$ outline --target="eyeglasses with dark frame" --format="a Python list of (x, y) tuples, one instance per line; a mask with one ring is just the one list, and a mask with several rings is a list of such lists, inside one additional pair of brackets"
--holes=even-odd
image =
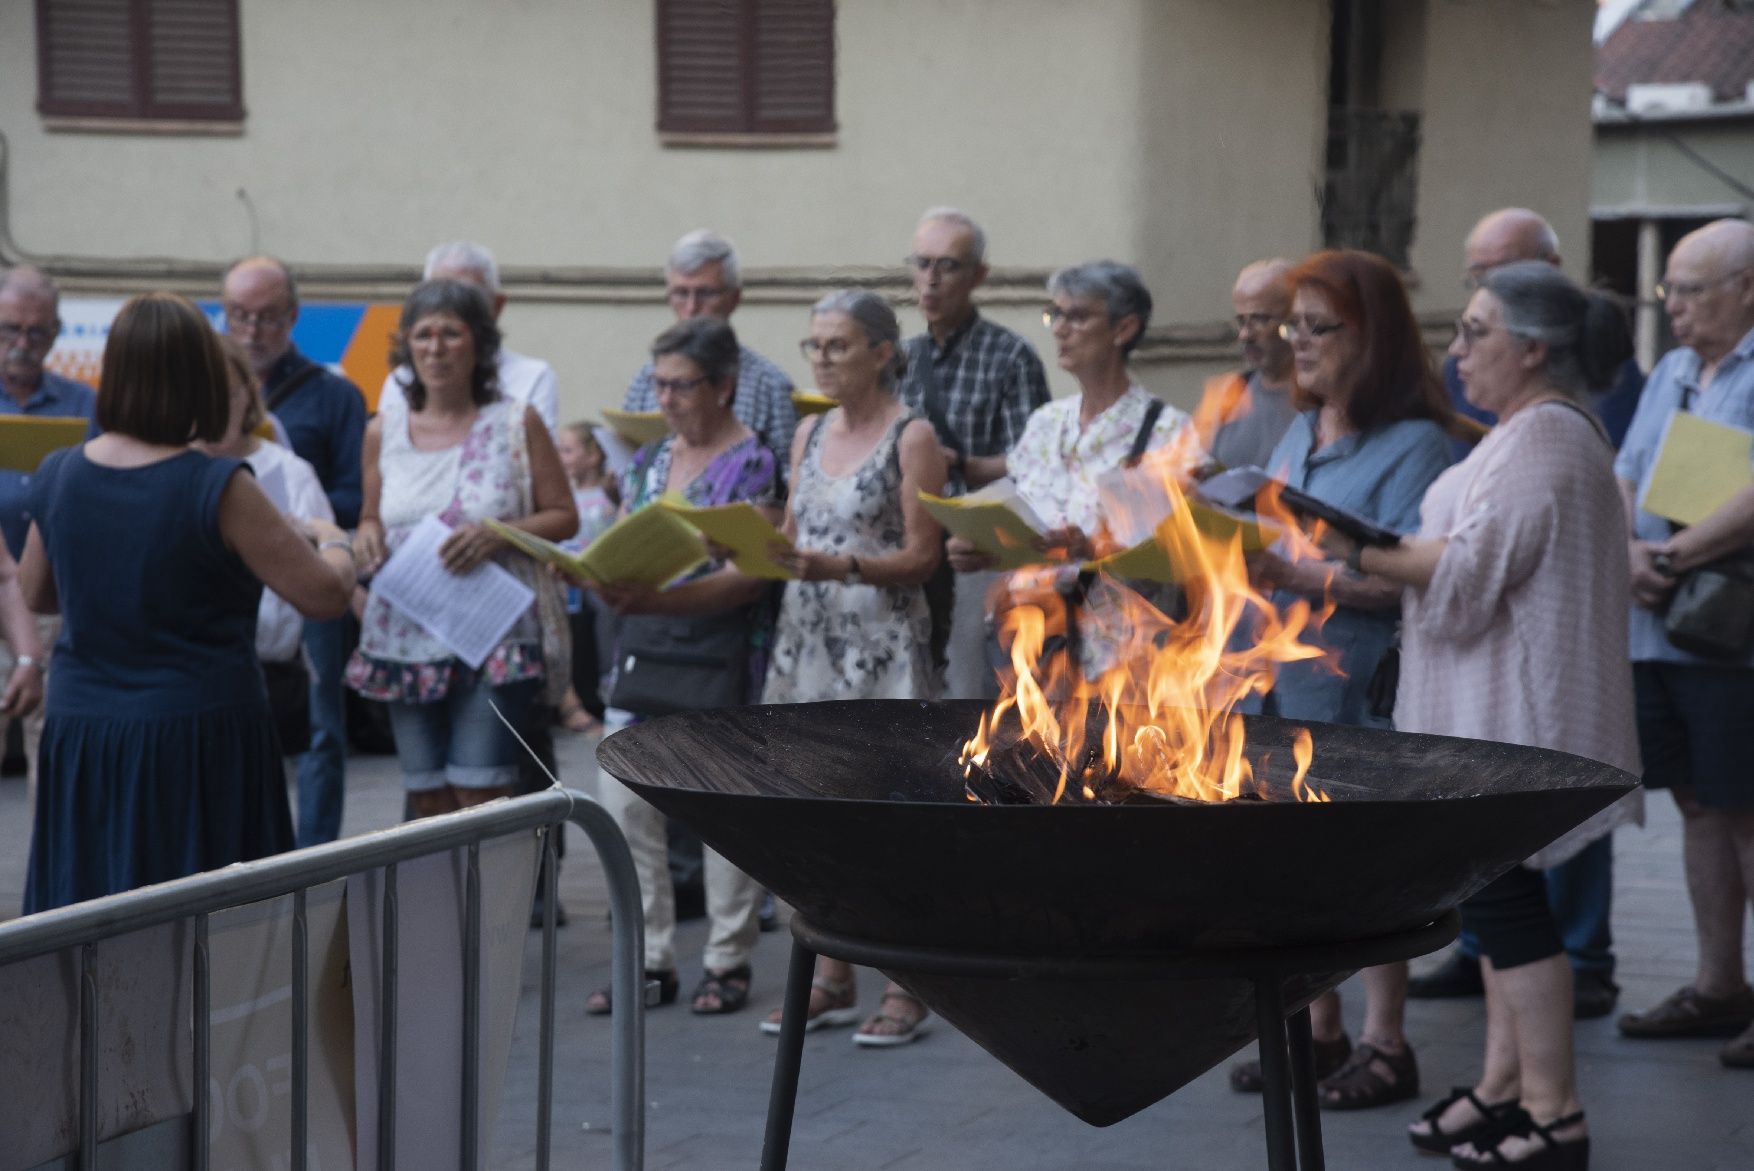
[[(824, 342), (813, 338), (806, 338), (799, 342), (800, 353), (808, 361), (813, 362), (821, 360), (833, 363), (842, 360), (855, 349), (855, 344), (841, 338), (831, 338)], [(871, 348), (872, 343), (865, 342), (866, 348)]]
[(31, 348), (42, 348), (51, 346), (58, 336), (59, 327), (52, 328), (36, 326), (26, 327), (11, 322), (0, 322), (0, 344), (9, 346), (22, 337)]
[(1075, 330), (1081, 328), (1101, 315), (1101, 310), (1085, 307), (1062, 308), (1056, 304), (1049, 304), (1043, 309), (1042, 316), (1043, 326), (1052, 331), (1063, 321)]
[(1314, 340), (1320, 340), (1346, 327), (1344, 322), (1317, 322), (1305, 318), (1301, 319), (1293, 317), (1286, 320), (1278, 326), (1278, 333), (1282, 339), (1289, 342), (1294, 341), (1301, 337), (1308, 337)]
[(709, 380), (704, 375), (687, 379), (671, 379), (654, 377), (652, 381), (654, 393), (673, 393), (684, 394), (692, 392), (707, 384)]

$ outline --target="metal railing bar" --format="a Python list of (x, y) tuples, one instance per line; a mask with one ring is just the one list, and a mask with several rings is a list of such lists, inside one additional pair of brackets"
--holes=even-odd
[(559, 827), (551, 826), (544, 830), (539, 878), (542, 884), (544, 907), (539, 987), (540, 992), (538, 1052), (538, 1085), (535, 1171), (549, 1171), (551, 1161), (555, 1040), (554, 1035), (557, 973), (557, 939), (558, 857), (556, 847)]
[(381, 1004), (380, 1052), (378, 1076), (378, 1171), (395, 1171), (395, 1145), (397, 1066), (397, 1011), (399, 968), (398, 927), (398, 886), (397, 863), (391, 863), (384, 868), (382, 877)]
[(211, 1081), (211, 1008), (210, 927), (209, 915), (203, 913), (194, 918), (193, 965), (193, 1120), (191, 1142), (193, 1171), (206, 1171), (209, 1165), (211, 1129), (209, 1085)]
[(308, 1161), (309, 995), (309, 949), (307, 907), (307, 891), (302, 888), (293, 893), (292, 952), (292, 1045), (291, 1136), (290, 1164), (293, 1171), (307, 1171)]
[(615, 1164), (622, 1171), (637, 1171), (644, 1166), (644, 1124), (645, 1065), (643, 1041), (644, 999), (644, 925), (640, 889), (631, 851), (612, 815), (603, 806), (587, 799), (575, 803), (569, 819), (589, 836), (603, 866), (612, 919), (611, 1118)]
[(96, 1171), (97, 1147), (98, 1068), (97, 1051), (99, 1025), (97, 1015), (98, 1000), (95, 970), (95, 944), (87, 943), (80, 950), (80, 1057), (79, 1164), (81, 1171)]
[(464, 925), (462, 942), (463, 960), (462, 1081), (460, 1132), (460, 1166), (463, 1171), (475, 1171), (479, 1161), (479, 1084), (481, 953), (482, 949), (480, 844), (471, 844), (466, 853)]
[(579, 800), (567, 789), (550, 789), (541, 793), (429, 818), (352, 838), (51, 910), (0, 925), (0, 965), (200, 914), (277, 897), (383, 866), (566, 820)]

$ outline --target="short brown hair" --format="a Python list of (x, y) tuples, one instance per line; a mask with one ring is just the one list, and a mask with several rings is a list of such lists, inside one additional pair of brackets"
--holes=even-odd
[(255, 432), (263, 423), (268, 415), (261, 393), (261, 384), (240, 343), (229, 335), (222, 334), (217, 336), (225, 361), (228, 378), (228, 391), (231, 384), (239, 384), (248, 389), (249, 396), (240, 425), (240, 432), (245, 435)]
[[(1359, 361), (1344, 376), (1349, 381), (1346, 410), (1348, 421), (1361, 432), (1402, 420), (1424, 417), (1448, 428), (1454, 412), (1422, 338), (1404, 286), (1396, 269), (1381, 257), (1351, 249), (1316, 252), (1294, 267), (1285, 278), (1293, 294), (1304, 287), (1320, 292), (1330, 300), (1338, 317), (1360, 338)], [(1317, 405), (1300, 388), (1294, 391), (1296, 405), (1302, 408)]]
[(95, 419), (101, 428), (154, 444), (179, 445), (195, 440), (218, 441), (224, 438), (229, 414), (229, 395), (224, 355), (214, 330), (200, 310), (184, 297), (167, 291), (137, 295), (124, 305), (113, 322), (105, 346)]

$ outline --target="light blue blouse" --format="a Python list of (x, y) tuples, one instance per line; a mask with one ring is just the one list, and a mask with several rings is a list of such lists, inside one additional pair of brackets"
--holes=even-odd
[[(1452, 461), (1449, 441), (1443, 428), (1430, 420), (1404, 420), (1363, 433), (1345, 436), (1317, 451), (1315, 441), (1316, 410), (1300, 413), (1274, 451), (1268, 469), (1292, 486), (1400, 533), (1417, 532), (1421, 505), (1426, 489)], [(1317, 634), (1305, 635), (1305, 640), (1337, 652), (1340, 675), (1323, 661), (1284, 664), (1265, 704), (1242, 705), (1245, 711), (1264, 711), (1295, 719), (1377, 727), (1390, 727), (1389, 721), (1369, 715), (1368, 687), (1380, 659), (1392, 644), (1399, 617), (1399, 605), (1381, 610), (1362, 610), (1340, 605)], [(1279, 590), (1271, 598), (1277, 607), (1287, 607), (1301, 595)]]

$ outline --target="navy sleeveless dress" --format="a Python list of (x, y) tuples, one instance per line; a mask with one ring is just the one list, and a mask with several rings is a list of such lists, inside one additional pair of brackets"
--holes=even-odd
[(253, 644), (261, 584), (221, 539), (217, 521), (222, 492), (244, 462), (186, 452), (147, 467), (120, 470), (92, 463), (78, 446), (48, 456), (31, 486), (29, 506), (50, 562), (64, 623), (52, 657), (39, 762), (39, 786), (24, 909), (26, 914), (285, 851), (294, 844), (280, 753)]

